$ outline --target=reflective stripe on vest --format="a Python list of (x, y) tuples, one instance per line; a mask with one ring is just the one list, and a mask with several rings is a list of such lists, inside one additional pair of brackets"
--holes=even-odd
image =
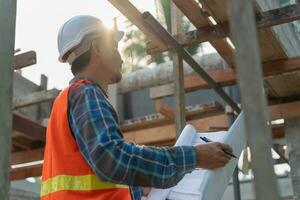
[(95, 190), (108, 189), (124, 188), (128, 188), (128, 186), (119, 184), (115, 184), (107, 182), (103, 182), (99, 180), (99, 178), (94, 175), (73, 176), (67, 175), (61, 175), (54, 177), (42, 182), (41, 191), (41, 197), (56, 192), (64, 190), (85, 191)]

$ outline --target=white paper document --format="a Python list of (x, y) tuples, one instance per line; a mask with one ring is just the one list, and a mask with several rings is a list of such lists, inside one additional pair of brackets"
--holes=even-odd
[[(224, 193), (231, 178), (238, 161), (238, 159), (232, 158), (228, 164), (225, 167), (214, 170), (195, 169), (191, 174), (186, 174), (182, 180), (175, 186), (171, 188), (167, 189), (159, 189), (153, 188), (149, 194), (147, 200), (163, 200), (167, 199), (174, 200), (220, 200)], [(175, 145), (175, 146), (188, 145), (193, 145), (205, 143), (200, 139), (200, 136), (204, 136), (214, 141), (218, 141), (227, 144), (231, 146), (235, 155), (239, 157), (242, 151), (246, 141), (245, 134), (244, 120), (244, 116), (243, 112), (242, 112), (231, 127), (228, 132), (225, 131), (209, 133), (197, 133), (195, 129), (192, 125), (187, 125), (182, 132)]]

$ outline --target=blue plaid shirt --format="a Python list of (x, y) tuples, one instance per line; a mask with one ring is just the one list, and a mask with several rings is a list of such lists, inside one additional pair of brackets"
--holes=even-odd
[(142, 196), (142, 191), (138, 186), (154, 187), (159, 188), (167, 188), (176, 185), (183, 177), (186, 173), (190, 173), (196, 166), (196, 155), (194, 147), (183, 146), (179, 147), (161, 147), (161, 148), (141, 146), (125, 142), (120, 129), (117, 115), (114, 109), (109, 102), (105, 92), (96, 84), (92, 82), (84, 83), (75, 82), (79, 79), (76, 78), (71, 81), (72, 84), (69, 93), (68, 101), (69, 105), (69, 118), (70, 126), (82, 155), (91, 167), (95, 173), (101, 180), (116, 183), (123, 184), (131, 186), (131, 195), (133, 200), (140, 200)]

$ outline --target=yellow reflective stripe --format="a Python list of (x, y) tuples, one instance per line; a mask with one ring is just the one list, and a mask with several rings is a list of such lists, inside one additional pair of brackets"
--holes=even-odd
[(64, 190), (76, 190), (80, 191), (89, 190), (109, 189), (122, 188), (128, 188), (128, 186), (119, 184), (115, 184), (107, 182), (102, 182), (99, 178), (94, 175), (75, 176), (65, 175), (60, 175), (58, 176), (57, 176), (42, 182), (41, 189), (41, 196), (43, 196), (56, 192)]

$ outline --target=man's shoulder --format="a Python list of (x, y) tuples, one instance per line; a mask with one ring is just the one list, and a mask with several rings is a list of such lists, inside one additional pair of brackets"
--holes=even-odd
[(74, 83), (69, 86), (69, 93), (68, 91), (69, 100), (73, 101), (77, 99), (87, 95), (90, 96), (95, 96), (96, 93), (97, 97), (98, 98), (103, 97), (103, 95), (101, 89), (94, 83), (89, 81), (85, 81), (83, 82), (79, 81)]
[(69, 87), (69, 92), (70, 94), (76, 92), (76, 93), (81, 92), (86, 90), (90, 90), (97, 89), (97, 87), (93, 82), (89, 81), (78, 81), (74, 83), (73, 83), (69, 86), (70, 88)]

